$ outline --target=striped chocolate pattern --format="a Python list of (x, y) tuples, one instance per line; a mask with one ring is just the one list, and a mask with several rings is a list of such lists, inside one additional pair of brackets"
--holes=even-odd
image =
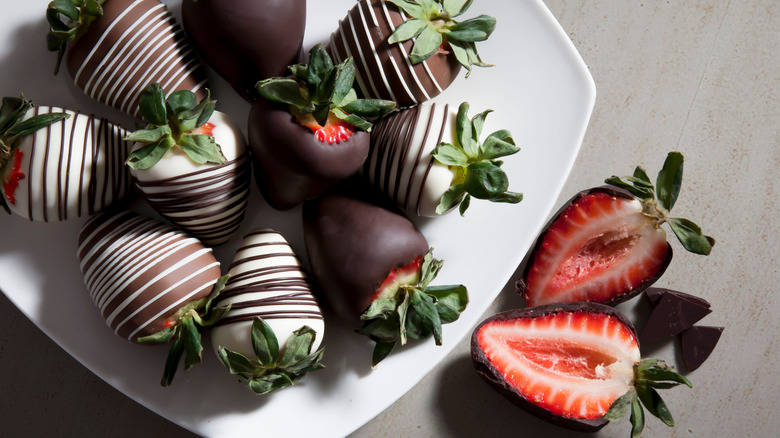
[(372, 129), (370, 153), (360, 173), (371, 183), (385, 193), (401, 208), (411, 215), (435, 216), (435, 210), (441, 197), (451, 184), (454, 174), (445, 166), (435, 161), (431, 153), (442, 141), (451, 142), (454, 135), (454, 115), (447, 104), (426, 103), (394, 113), (379, 120)]
[(356, 70), (356, 80), (363, 96), (370, 98), (377, 98), (393, 100), (401, 107), (414, 105), (428, 100), (438, 95), (451, 84), (460, 68), (456, 61), (445, 53), (438, 53), (421, 63), (413, 65), (409, 57), (413, 44), (412, 40), (396, 44), (388, 44), (387, 40), (393, 32), (407, 17), (394, 5), (383, 0), (360, 0), (339, 23), (339, 28), (331, 35), (328, 48), (332, 57), (339, 63), (350, 57), (354, 59)]
[[(80, 63), (70, 68), (75, 84), (90, 97), (135, 117), (140, 117), (139, 100), (142, 91), (149, 83), (158, 83), (169, 92), (185, 89), (201, 94), (206, 84), (206, 76), (193, 50), (186, 41), (183, 30), (165, 5), (156, 0), (110, 0), (104, 7), (104, 15), (90, 25), (97, 26), (100, 20), (104, 20), (98, 31), (102, 30), (93, 47), (86, 47), (81, 50), (89, 49), (85, 56), (78, 56)], [(72, 53), (69, 58), (76, 56)]]
[(205, 247), (197, 240), (170, 226), (126, 210), (120, 213), (99, 215), (91, 219), (83, 226), (79, 235), (78, 256), (85, 283), (91, 297), (109, 326), (118, 335), (134, 342), (140, 337), (155, 333), (164, 328), (165, 321), (182, 307), (192, 301), (208, 296), (220, 275), (219, 263), (212, 254), (210, 248)]
[(269, 324), (276, 334), (280, 345), (296, 330), (306, 324), (318, 333), (311, 350), (316, 350), (320, 343), (324, 332), (323, 314), (310, 290), (307, 278), (301, 268), (300, 263), (287, 241), (277, 232), (270, 229), (262, 228), (249, 233), (244, 239), (229, 269), (229, 280), (219, 297), (216, 305), (223, 306), (230, 304), (231, 308), (212, 330), (214, 348), (225, 347), (253, 358), (250, 333), (253, 318), (259, 317)]
[(14, 201), (7, 203), (14, 213), (34, 221), (61, 221), (94, 214), (124, 199), (132, 190), (129, 171), (124, 164), (132, 145), (122, 139), (127, 134), (124, 129), (104, 119), (57, 107), (39, 106), (29, 110), (26, 119), (41, 114), (68, 112), (69, 117), (29, 135), (20, 141), (17, 150), (21, 155), (21, 170), (24, 175), (14, 193)]

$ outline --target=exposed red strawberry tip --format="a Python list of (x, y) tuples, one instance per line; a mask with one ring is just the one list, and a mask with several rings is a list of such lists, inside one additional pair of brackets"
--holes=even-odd
[(422, 265), (424, 259), (422, 255), (418, 255), (414, 260), (414, 261), (405, 266), (393, 268), (374, 293), (371, 298), (371, 302), (397, 290), (398, 287), (403, 284), (407, 284), (408, 281), (412, 280), (416, 283), (417, 282)]

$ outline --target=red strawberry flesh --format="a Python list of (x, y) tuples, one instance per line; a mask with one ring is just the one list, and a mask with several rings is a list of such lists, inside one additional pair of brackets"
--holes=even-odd
[(635, 295), (651, 284), (662, 274), (671, 258), (671, 249), (666, 239), (666, 232), (659, 227), (655, 220), (643, 214), (643, 204), (632, 196), (619, 196), (617, 190), (595, 189), (578, 194), (550, 223), (538, 241), (524, 276), (524, 293), (528, 307), (558, 302), (588, 301), (615, 304)]
[(347, 141), (355, 132), (355, 128), (350, 124), (336, 117), (331, 112), (325, 126), (320, 125), (311, 115), (299, 116), (293, 108), (293, 112), (301, 125), (306, 127), (312, 131), (317, 139), (320, 143), (336, 144)]
[(423, 262), (423, 255), (418, 255), (412, 263), (399, 268), (393, 268), (385, 279), (371, 297), (371, 303), (377, 299), (388, 298), (393, 298), (397, 290), (403, 285), (415, 285), (419, 280), (421, 267)]

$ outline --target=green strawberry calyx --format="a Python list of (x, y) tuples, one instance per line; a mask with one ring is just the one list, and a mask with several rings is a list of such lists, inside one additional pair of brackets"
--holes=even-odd
[(704, 235), (700, 227), (688, 219), (668, 216), (679, 196), (682, 181), (684, 156), (679, 152), (669, 152), (661, 170), (658, 175), (654, 186), (645, 170), (640, 166), (636, 167), (633, 175), (621, 177), (613, 176), (605, 180), (607, 184), (627, 190), (643, 202), (643, 214), (657, 221), (658, 226), (664, 223), (668, 223), (680, 242), (687, 251), (702, 255), (709, 255), (716, 241), (713, 237)]
[(46, 16), (50, 28), (47, 37), (47, 47), (49, 51), (58, 53), (54, 74), (58, 74), (66, 49), (69, 43), (76, 40), (87, 31), (90, 24), (97, 18), (103, 15), (102, 5), (108, 0), (53, 0), (47, 5)]
[(436, 214), (443, 214), (458, 206), (461, 215), (465, 214), (472, 197), (496, 202), (516, 204), (523, 199), (522, 193), (508, 191), (508, 177), (501, 167), (503, 163), (499, 158), (517, 153), (521, 149), (515, 143), (509, 131), (499, 130), (492, 133), (483, 142), (479, 141), (486, 116), (493, 110), (487, 110), (468, 119), (469, 104), (465, 101), (459, 107), (456, 119), (456, 138), (454, 143), (442, 143), (435, 148), (432, 154), (436, 161), (449, 167), (455, 174), (452, 184), (442, 197), (436, 209)]
[(324, 368), (321, 362), (324, 351), (324, 347), (314, 352), (311, 351), (317, 334), (313, 329), (305, 325), (297, 330), (280, 346), (276, 335), (271, 327), (260, 317), (255, 317), (251, 327), (251, 335), (252, 345), (256, 358), (251, 359), (242, 354), (220, 346), (217, 351), (220, 359), (232, 374), (237, 375), (240, 381), (256, 394), (263, 395), (295, 384), (306, 376), (308, 372)]
[(125, 141), (135, 141), (145, 145), (130, 154), (126, 164), (133, 169), (149, 169), (161, 160), (168, 151), (177, 146), (196, 164), (222, 164), (227, 161), (215, 139), (205, 127), (215, 110), (216, 101), (210, 99), (210, 92), (206, 89), (206, 95), (199, 103), (193, 91), (182, 90), (171, 93), (166, 99), (165, 94), (159, 83), (154, 83), (144, 89), (139, 102), (141, 114), (149, 123), (148, 127), (134, 132), (125, 137)]
[(473, 66), (488, 67), (493, 65), (484, 63), (477, 52), (475, 43), (487, 40), (496, 27), (496, 18), (484, 14), (461, 22), (454, 20), (465, 12), (470, 6), (473, 0), (387, 0), (404, 12), (408, 17), (402, 24), (398, 26), (388, 40), (390, 44), (403, 42), (414, 38), (414, 44), (409, 56), (412, 63), (417, 64), (427, 59), (439, 51), (448, 46), (460, 64), (467, 69), (467, 78)]

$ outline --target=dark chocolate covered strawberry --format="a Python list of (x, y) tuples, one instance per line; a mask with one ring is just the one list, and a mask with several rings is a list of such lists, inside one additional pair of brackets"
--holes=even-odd
[(480, 137), (485, 118), (492, 110), (484, 111), (469, 119), (468, 115), (469, 105), (465, 101), (457, 108), (457, 114), (448, 104), (427, 103), (408, 108), (382, 118), (376, 124), (371, 134), (371, 148), (361, 173), (371, 184), (378, 188), (409, 214), (432, 217), (450, 212), (457, 207), (463, 216), (473, 198), (505, 203), (519, 203), (522, 199), (522, 194), (508, 191), (509, 180), (502, 168), (500, 158), (517, 153), (519, 149), (508, 130), (497, 130), (481, 141)]
[(335, 66), (321, 45), (316, 45), (309, 52), (309, 63), (289, 66), (293, 77), (270, 78), (257, 83), (257, 90), (264, 99), (258, 99), (251, 109), (248, 128), (249, 144), (255, 159), (258, 184), (265, 198), (272, 207), (281, 210), (289, 209), (324, 192), (339, 182), (355, 174), (368, 156), (369, 134), (372, 124), (365, 119), (382, 116), (395, 108), (395, 102), (372, 99), (358, 99), (354, 89), (355, 67), (351, 58)]
[(247, 100), (254, 100), (257, 96), (255, 85), (258, 80), (287, 74), (287, 66), (300, 62), (306, 17), (306, 0), (183, 0), (182, 5), (182, 20), (188, 35), (200, 54), (211, 67), (224, 78)]
[(203, 97), (206, 86), (206, 76), (193, 50), (188, 44), (183, 31), (165, 5), (158, 0), (56, 0), (49, 3), (46, 14), (50, 29), (47, 40), (49, 50), (58, 53), (55, 75), (64, 57), (66, 66), (76, 86), (84, 91), (90, 97), (135, 117), (140, 117), (139, 101), (142, 91), (149, 83), (158, 82), (169, 92), (180, 90), (189, 90)]
[(336, 60), (342, 61), (350, 57), (355, 59), (358, 81), (362, 95), (367, 97), (393, 100), (403, 107), (421, 103), (438, 95), (452, 83), (463, 66), (470, 73), (472, 66), (487, 66), (478, 55), (475, 43), (486, 40), (495, 28), (495, 18), (483, 15), (463, 21), (455, 21), (471, 6), (472, 0), (359, 0), (344, 19), (340, 21), (338, 30), (331, 35), (328, 50)]
[(658, 417), (667, 425), (674, 426), (672, 415), (656, 390), (684, 384), (692, 388), (691, 382), (658, 359), (641, 359), (636, 333), (630, 322), (614, 308), (596, 303), (567, 303), (548, 305), (499, 313), (480, 323), (473, 333), (471, 341), (472, 358), (477, 373), (495, 389), (511, 401), (534, 415), (558, 425), (576, 430), (591, 432), (598, 430), (610, 421), (621, 419), (630, 409), (633, 437), (639, 436), (644, 426), (644, 409)]
[(313, 274), (329, 306), (337, 315), (348, 320), (363, 320), (363, 325), (358, 332), (369, 337), (376, 342), (372, 362), (374, 366), (387, 356), (395, 346), (406, 344), (407, 338), (422, 339), (432, 336), (438, 346), (442, 341), (442, 324), (454, 322), (468, 303), (467, 289), (462, 285), (438, 286), (429, 285), (442, 267), (442, 262), (433, 258), (426, 239), (409, 219), (389, 206), (381, 203), (382, 195), (360, 188), (340, 189), (332, 191), (304, 204), (303, 213), (304, 238)]
[(310, 289), (307, 277), (291, 247), (280, 233), (263, 227), (247, 234), (237, 252), (228, 272), (229, 279), (215, 304), (230, 309), (211, 329), (211, 339), (218, 356), (230, 372), (238, 376), (239, 380), (255, 393), (264, 394), (296, 384), (310, 372), (324, 367), (320, 362), (323, 355), (323, 348), (318, 349), (322, 342), (325, 326), (322, 313)]
[(672, 258), (672, 249), (662, 225), (667, 222), (686, 250), (707, 256), (715, 242), (713, 238), (703, 235), (700, 228), (689, 220), (668, 216), (678, 197), (682, 179), (683, 155), (672, 151), (668, 156), (654, 186), (644, 170), (638, 166), (632, 176), (622, 178), (614, 177), (605, 180), (610, 186), (588, 189), (577, 194), (551, 219), (537, 240), (518, 286), (518, 292), (524, 295), (528, 306), (559, 302), (589, 301), (614, 304), (624, 301), (640, 293), (652, 284), (662, 275)]
[(217, 245), (226, 242), (238, 230), (246, 210), (251, 180), (251, 163), (243, 135), (238, 127), (225, 114), (215, 110), (216, 101), (210, 100), (208, 90), (204, 99), (198, 102), (194, 93), (186, 90), (174, 92), (166, 99), (163, 89), (156, 83), (146, 88), (141, 98), (141, 111), (150, 124), (147, 128), (133, 132), (126, 138), (137, 143), (127, 162), (131, 170), (135, 183), (142, 195), (153, 208), (172, 222), (208, 245)]
[(100, 214), (89, 220), (81, 229), (78, 241), (78, 256), (85, 283), (91, 297), (109, 326), (116, 334), (133, 342), (155, 344), (173, 341), (161, 383), (166, 387), (171, 383), (181, 357), (185, 356), (185, 369), (201, 362), (202, 353), (201, 334), (204, 328), (213, 324), (226, 310), (212, 305), (225, 281), (220, 275), (220, 266), (209, 248), (205, 247), (196, 239), (170, 226), (132, 212)]
[(132, 190), (129, 171), (123, 164), (130, 152), (132, 144), (123, 140), (127, 132), (122, 128), (104, 119), (74, 111), (50, 106), (34, 106), (31, 101), (21, 98), (3, 98), (0, 110), (0, 179), (2, 186), (0, 202), (7, 211), (34, 221), (61, 221), (91, 215), (125, 199)]

